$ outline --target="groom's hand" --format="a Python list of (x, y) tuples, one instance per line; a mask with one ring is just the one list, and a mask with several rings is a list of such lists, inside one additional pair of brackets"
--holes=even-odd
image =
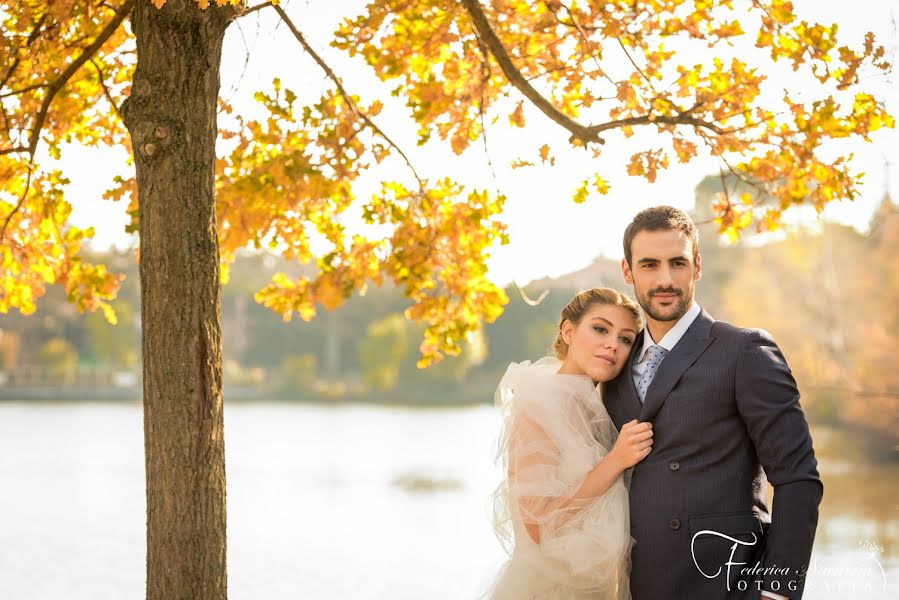
[(610, 455), (615, 460), (625, 469), (633, 466), (642, 460), (650, 453), (653, 440), (652, 424), (648, 422), (639, 422), (635, 419), (623, 425)]

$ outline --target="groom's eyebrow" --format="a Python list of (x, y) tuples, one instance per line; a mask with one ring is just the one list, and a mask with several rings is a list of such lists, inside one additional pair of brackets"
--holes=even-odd
[[(637, 264), (642, 265), (653, 265), (662, 262), (662, 260), (655, 258), (641, 258), (636, 261)], [(663, 260), (665, 260), (669, 263), (680, 261), (686, 261), (690, 259), (685, 255), (677, 255)]]
[[(598, 316), (597, 316), (590, 320), (600, 320), (604, 322), (609, 325), (609, 326), (615, 328), (614, 324), (610, 321), (602, 317)], [(636, 331), (633, 330), (629, 328), (625, 328), (620, 331), (625, 332), (631, 332), (635, 334), (636, 336)]]

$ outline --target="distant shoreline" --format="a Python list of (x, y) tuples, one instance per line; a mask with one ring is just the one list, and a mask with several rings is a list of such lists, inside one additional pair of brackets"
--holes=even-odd
[[(467, 400), (443, 393), (438, 400), (409, 401), (417, 395), (413, 390), (406, 394), (371, 394), (367, 395), (357, 394), (328, 395), (307, 391), (300, 392), (295, 396), (286, 396), (274, 394), (270, 391), (254, 387), (235, 386), (225, 388), (224, 395), (226, 402), (250, 403), (254, 402), (316, 404), (330, 406), (346, 404), (423, 407), (457, 407), (487, 405), (492, 405), (492, 396), (485, 395), (483, 399)], [(82, 387), (78, 386), (62, 387), (41, 386), (43, 387), (0, 387), (0, 402), (133, 402), (138, 403), (142, 402), (142, 389), (138, 387)]]

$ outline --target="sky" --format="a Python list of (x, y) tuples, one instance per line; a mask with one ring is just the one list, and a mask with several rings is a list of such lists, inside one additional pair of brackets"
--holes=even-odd
[[(689, 211), (694, 206), (694, 189), (703, 177), (718, 173), (717, 163), (710, 158), (674, 165), (661, 172), (655, 183), (626, 175), (625, 167), (631, 153), (653, 143), (651, 128), (637, 128), (631, 140), (612, 134), (598, 160), (575, 148), (558, 152), (556, 166), (512, 170), (508, 165), (517, 158), (534, 158), (541, 144), (564, 149), (568, 134), (534, 109), (526, 108), (527, 128), (512, 130), (501, 121), (488, 128), (488, 160), (480, 140), (459, 157), (438, 141), (416, 148), (416, 128), (403, 104), (387, 97), (387, 89), (360, 59), (350, 59), (329, 45), (330, 35), (341, 18), (357, 15), (364, 5), (361, 1), (281, 0), (295, 24), (343, 80), (346, 88), (366, 101), (376, 98), (385, 100), (385, 109), (376, 121), (409, 155), (424, 178), (453, 177), (473, 187), (497, 190), (507, 197), (503, 220), (507, 225), (511, 243), (494, 249), (488, 261), (490, 279), (503, 285), (513, 280), (521, 284), (546, 276), (556, 276), (588, 266), (598, 255), (621, 259), (621, 234), (636, 212), (655, 204), (669, 204)], [(241, 114), (252, 116), (257, 109), (251, 95), (257, 90), (269, 90), (275, 76), (302, 98), (314, 100), (327, 84), (324, 74), (304, 53), (284, 25), (276, 28), (277, 16), (268, 8), (245, 18), (229, 29), (224, 46), (221, 95)], [(115, 174), (127, 174), (126, 158), (120, 150), (66, 146), (60, 166), (71, 180), (65, 196), (73, 206), (72, 223), (95, 228), (94, 248), (131, 247), (136, 240), (125, 233), (125, 205), (101, 199)], [(899, 191), (899, 132), (883, 129), (872, 136), (872, 143), (843, 140), (828, 150), (838, 154), (854, 154), (854, 165), (866, 175), (859, 200), (830, 204), (822, 217), (851, 225), (863, 232), (887, 189), (895, 199)], [(799, 18), (824, 23), (838, 22), (840, 42), (859, 46), (866, 31), (873, 31), (896, 61), (898, 7), (889, 0), (793, 0)], [(899, 115), (899, 85), (894, 74), (866, 80), (862, 88), (882, 98), (893, 115)], [(385, 164), (361, 179), (356, 187), (359, 198), (370, 196), (381, 179), (409, 176), (399, 161)], [(593, 196), (579, 206), (570, 199), (579, 182), (597, 170), (612, 186), (607, 196)], [(769, 73), (770, 92), (779, 94), (787, 87), (792, 95), (802, 93), (804, 84), (788, 71)], [(819, 220), (814, 210), (803, 209), (789, 218), (792, 223), (813, 224)], [(699, 47), (678, 60), (686, 65), (709, 59)], [(747, 50), (733, 48), (734, 56)]]

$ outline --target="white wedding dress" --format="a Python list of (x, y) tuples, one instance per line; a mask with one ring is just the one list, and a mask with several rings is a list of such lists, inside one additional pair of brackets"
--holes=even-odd
[[(628, 506), (628, 493), (622, 477), (618, 477), (607, 491), (600, 496), (560, 508), (558, 499), (572, 496), (585, 477), (613, 446), (617, 433), (602, 402), (598, 389), (588, 376), (557, 374), (561, 364), (556, 358), (547, 357), (535, 362), (511, 363), (497, 388), (495, 400), (504, 417), (497, 456), (507, 476), (494, 493), (494, 525), (496, 533), (510, 558), (498, 575), (487, 596), (492, 600), (619, 600), (630, 599), (628, 578), (631, 543)], [(539, 532), (539, 545), (528, 533), (528, 527)]]

